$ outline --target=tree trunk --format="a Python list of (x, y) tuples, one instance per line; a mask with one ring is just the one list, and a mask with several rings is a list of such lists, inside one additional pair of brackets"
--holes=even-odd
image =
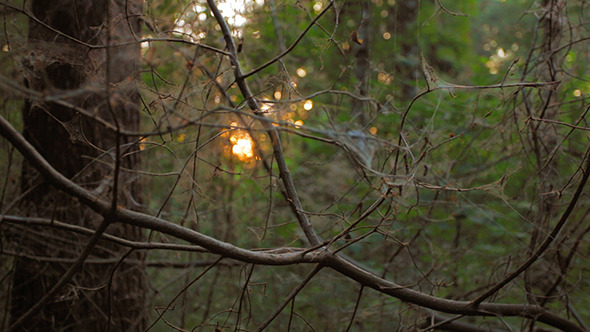
[[(141, 0), (113, 1), (37, 0), (31, 3), (32, 13), (42, 24), (31, 18), (29, 24), (30, 51), (23, 60), (26, 82), (30, 89), (41, 92), (46, 96), (67, 95), (57, 103), (30, 99), (23, 111), (24, 135), (59, 172), (108, 201), (112, 201), (116, 160), (120, 159), (116, 205), (137, 209), (141, 202), (137, 177), (132, 171), (138, 163), (137, 142), (124, 136), (117, 137), (116, 131), (76, 112), (76, 107), (125, 130), (138, 130), (140, 117), (138, 110), (139, 95), (135, 85), (140, 45), (112, 46), (136, 40), (140, 28)], [(128, 249), (103, 241), (96, 246), (90, 258), (102, 258), (101, 263), (87, 262), (62, 291), (21, 328), (30, 331), (64, 330), (79, 331), (124, 331), (143, 330), (147, 319), (146, 281), (141, 254), (134, 252), (126, 256)], [(21, 253), (46, 259), (30, 259), (20, 258), (15, 260), (11, 309), (12, 322), (16, 321), (44, 295), (70, 266), (85, 246), (88, 237), (46, 228), (27, 228), (15, 239)], [(45, 217), (95, 229), (103, 218), (81, 204), (75, 199), (52, 188), (25, 161), (22, 173), (22, 189), (26, 195), (21, 206), (25, 215)], [(116, 224), (108, 227), (109, 233), (132, 240), (143, 239), (142, 229)], [(97, 48), (88, 45), (105, 46)]]
[[(402, 38), (398, 42), (396, 52), (401, 53), (395, 56), (399, 59), (396, 63), (396, 73), (402, 80), (401, 93), (399, 97), (403, 100), (410, 100), (419, 93), (415, 83), (417, 79), (422, 78), (420, 71), (420, 56), (418, 46), (413, 36), (408, 39), (408, 37)], [(395, 31), (398, 36), (405, 36), (412, 35), (408, 32), (413, 29), (418, 14), (419, 2), (411, 0), (399, 1), (395, 3), (395, 19), (388, 21), (388, 31)], [(431, 59), (432, 63), (437, 59)]]
[[(348, 4), (360, 14), (360, 21), (357, 28), (354, 32), (352, 48), (355, 55), (355, 66), (354, 70), (357, 81), (355, 88), (355, 94), (361, 97), (368, 97), (369, 93), (371, 73), (371, 61), (370, 56), (371, 42), (370, 38), (371, 34), (371, 17), (372, 3), (360, 0), (360, 2), (353, 2)], [(361, 101), (357, 99), (352, 99), (352, 114), (356, 122), (363, 127), (367, 125), (370, 118), (366, 101)]]
[[(540, 122), (533, 125), (531, 129), (531, 142), (536, 161), (539, 179), (538, 198), (537, 202), (538, 206), (534, 220), (536, 225), (532, 232), (529, 247), (531, 251), (536, 248), (550, 230), (551, 221), (557, 217), (559, 196), (557, 190), (563, 185), (558, 169), (559, 165), (554, 155), (558, 148), (560, 135), (555, 124)], [(560, 0), (541, 0), (542, 15), (540, 19), (542, 35), (540, 50), (540, 59), (541, 65), (535, 79), (542, 82), (559, 81), (561, 77), (563, 56), (555, 52), (560, 45), (561, 40), (567, 29), (564, 17), (565, 2)], [(537, 289), (544, 294), (550, 290), (553, 280), (559, 280), (560, 276), (559, 269), (561, 259), (550, 251), (545, 256), (544, 264), (537, 263), (534, 269), (527, 269), (524, 274), (527, 297), (530, 303), (537, 304), (538, 300), (543, 303), (552, 297), (546, 296), (536, 297)], [(539, 91), (540, 104), (532, 110), (533, 114), (540, 118), (551, 120), (559, 120), (560, 97), (555, 90), (547, 89)], [(555, 266), (551, 267), (546, 263), (552, 261)]]

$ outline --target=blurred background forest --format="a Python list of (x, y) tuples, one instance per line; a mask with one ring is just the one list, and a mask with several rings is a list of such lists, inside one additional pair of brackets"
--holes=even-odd
[[(143, 318), (125, 329), (163, 331), (412, 331), (416, 330), (493, 331), (589, 330), (590, 319), (590, 201), (586, 182), (590, 167), (589, 157), (590, 15), (587, 1), (535, 0), (318, 0), (134, 1), (136, 16), (125, 1), (113, 1), (105, 13), (139, 22), (128, 44), (137, 54), (138, 73), (106, 92), (109, 99), (122, 84), (133, 84), (138, 94), (131, 107), (139, 122), (136, 128), (121, 130), (115, 111), (111, 119), (72, 98), (92, 90), (89, 85), (49, 84), (40, 89), (26, 80), (50, 55), (31, 43), (31, 27), (37, 15), (34, 2), (1, 0), (0, 11), (0, 114), (16, 131), (26, 131), (26, 109), (33, 104), (53, 103), (116, 133), (110, 146), (92, 146), (74, 122), (52, 115), (73, 144), (85, 144), (113, 158), (86, 157), (85, 163), (107, 165), (106, 171), (92, 185), (73, 174), (66, 176), (113, 209), (91, 208), (108, 221), (107, 230), (125, 250), (95, 249), (92, 240), (99, 224), (78, 224), (80, 217), (57, 213), (53, 203), (36, 203), (33, 214), (23, 182), (34, 163), (8, 129), (0, 130), (0, 330), (9, 329), (25, 311), (14, 311), (19, 260), (59, 265), (60, 277), (81, 257), (59, 294), (44, 300), (48, 306), (68, 298), (76, 303), (98, 288), (112, 288), (114, 271), (126, 260), (138, 262), (139, 286)], [(112, 211), (127, 206), (147, 217), (134, 224)], [(115, 23), (79, 21), (97, 35), (114, 29)], [(50, 184), (76, 199), (66, 202), (69, 210), (89, 202), (52, 180)], [(108, 311), (98, 304), (88, 308), (106, 320), (116, 299), (110, 296)], [(53, 31), (49, 44), (82, 43)], [(116, 187), (119, 171), (141, 187)], [(110, 223), (141, 227), (131, 238)], [(98, 276), (92, 265), (109, 272), (87, 283), (77, 271)], [(88, 42), (114, 46), (116, 35)], [(53, 82), (47, 66), (37, 80)], [(75, 154), (58, 143), (55, 153)], [(97, 323), (95, 330), (120, 329)], [(119, 48), (104, 53), (108, 62)], [(126, 164), (127, 155), (137, 156), (137, 161)], [(41, 297), (59, 278), (43, 287)], [(50, 106), (36, 111), (51, 113)]]

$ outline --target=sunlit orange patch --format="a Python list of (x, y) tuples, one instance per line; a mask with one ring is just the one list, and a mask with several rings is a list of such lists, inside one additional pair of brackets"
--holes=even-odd
[[(232, 131), (229, 140), (232, 146), (231, 151), (232, 154), (242, 161), (248, 161), (254, 157), (254, 143), (249, 133), (240, 129)], [(236, 122), (232, 122), (230, 126), (236, 128), (238, 124)]]
[(247, 160), (253, 157), (254, 156), (253, 149), (253, 144), (252, 140), (248, 137), (249, 138), (243, 138), (237, 139), (237, 142), (233, 145), (232, 149), (232, 153), (236, 156), (241, 160)]
[(143, 137), (145, 138), (140, 139), (139, 144), (139, 148), (140, 150), (144, 150), (146, 148), (147, 138), (148, 137)]

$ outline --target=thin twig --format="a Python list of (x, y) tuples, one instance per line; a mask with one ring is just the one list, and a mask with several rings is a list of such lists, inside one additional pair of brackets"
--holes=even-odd
[(150, 330), (163, 316), (169, 309), (176, 300), (181, 295), (192, 285), (207, 273), (221, 261), (225, 258), (221, 255), (214, 263), (209, 266), (203, 271), (195, 278), (189, 283), (183, 286), (181, 290), (172, 298), (166, 306), (152, 323), (150, 326), (145, 329), (146, 332)]
[(582, 178), (575, 192), (562, 216), (551, 232), (539, 247), (520, 267), (511, 273), (493, 287), (472, 301), (472, 306), (477, 307), (483, 301), (491, 296), (531, 266), (549, 246), (555, 239), (567, 220), (574, 209), (578, 201), (590, 175), (590, 146), (585, 154), (586, 164), (582, 169)]
[(24, 323), (40, 311), (71, 279), (76, 272), (80, 269), (100, 239), (101, 235), (105, 232), (106, 228), (111, 224), (110, 218), (104, 218), (93, 236), (86, 245), (83, 251), (80, 255), (77, 260), (62, 276), (51, 289), (44, 294), (42, 298), (38, 301), (24, 314), (20, 317), (10, 326), (10, 330), (15, 331), (19, 329)]
[(280, 313), (286, 306), (305, 286), (323, 267), (321, 264), (315, 267), (299, 284), (297, 287), (292, 290), (284, 300), (270, 316), (270, 317), (261, 324), (262, 325), (255, 330), (258, 332), (263, 331)]
[[(313, 19), (304, 30), (290, 46), (278, 55), (264, 64), (253, 70), (245, 74), (236, 77), (236, 81), (239, 77), (240, 78), (244, 79), (259, 72), (265, 68), (273, 64), (292, 51), (303, 38), (307, 33), (315, 24), (333, 5), (333, 1), (330, 1), (327, 7)], [(207, 2), (211, 2), (210, 0)]]
[[(311, 245), (317, 245), (322, 242), (315, 232), (308, 217), (305, 213), (294, 185), (292, 177), (286, 162), (279, 133), (273, 125), (266, 121), (261, 121), (262, 126), (267, 130), (271, 140), (274, 156), (280, 171), (280, 176), (284, 185), (290, 207), (297, 218), (300, 225), (307, 239)], [(216, 4), (213, 0), (207, 0), (209, 6), (222, 30), (228, 51), (233, 55), (230, 58), (238, 86), (248, 105), (255, 115), (263, 116), (264, 114), (250, 89), (242, 72), (241, 66), (238, 59), (234, 41), (229, 27), (218, 8)]]
[[(267, 265), (287, 265), (301, 263), (320, 263), (368, 287), (406, 302), (443, 312), (473, 316), (517, 316), (535, 318), (539, 321), (567, 331), (584, 331), (581, 327), (570, 321), (546, 310), (540, 306), (523, 304), (481, 303), (475, 308), (472, 302), (451, 300), (428, 295), (397, 284), (375, 275), (336, 255), (331, 255), (324, 250), (315, 250), (302, 255), (297, 251), (288, 250), (274, 253), (270, 252), (266, 253), (243, 249), (228, 243), (223, 242), (165, 220), (141, 213), (119, 208), (114, 219), (118, 222), (153, 230), (202, 246), (214, 253), (245, 262)], [(13, 144), (28, 161), (46, 180), (57, 188), (77, 198), (96, 212), (103, 215), (108, 215), (109, 204), (92, 195), (89, 191), (72, 182), (54, 169), (4, 118), (0, 115), (0, 134)]]

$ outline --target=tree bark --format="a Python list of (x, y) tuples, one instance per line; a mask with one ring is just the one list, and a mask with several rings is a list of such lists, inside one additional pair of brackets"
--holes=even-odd
[[(372, 5), (370, 2), (361, 1), (348, 4), (360, 14), (360, 21), (358, 27), (353, 33), (355, 35), (353, 39), (352, 49), (355, 55), (355, 66), (354, 71), (357, 82), (355, 88), (355, 94), (361, 97), (368, 97), (369, 93), (371, 73), (371, 61), (370, 57), (371, 41), (371, 10)], [(352, 114), (356, 122), (360, 123), (362, 127), (367, 125), (370, 118), (368, 112), (369, 110), (365, 101), (361, 101), (357, 99), (352, 99)]]
[[(73, 109), (78, 107), (124, 130), (138, 130), (140, 117), (138, 109), (139, 96), (136, 86), (139, 46), (135, 41), (139, 33), (142, 2), (138, 0), (114, 1), (37, 0), (31, 3), (31, 12), (38, 21), (32, 18), (29, 23), (29, 53), (24, 56), (23, 65), (26, 83), (30, 89), (48, 95), (67, 95), (58, 103), (32, 99), (27, 102), (23, 111), (23, 135), (62, 174), (114, 204), (137, 210), (141, 204), (140, 189), (137, 177), (132, 171), (139, 164), (138, 145), (134, 139), (119, 135), (93, 119), (82, 116)], [(124, 331), (143, 330), (147, 317), (147, 284), (143, 265), (125, 263), (124, 259), (141, 261), (141, 254), (133, 252), (128, 255), (127, 249), (104, 242), (100, 242), (91, 255), (103, 258), (121, 258), (120, 264), (86, 264), (52, 302), (51, 301), (21, 329), (29, 331), (64, 330), (81, 331)], [(25, 194), (21, 206), (23, 215), (41, 216), (95, 229), (103, 219), (75, 199), (54, 189), (24, 161), (22, 173), (22, 189)], [(20, 258), (15, 260), (12, 292), (11, 315), (13, 323), (43, 296), (69, 267), (69, 263), (50, 263)], [(44, 228), (28, 228), (13, 238), (20, 251), (29, 255), (63, 258), (76, 258), (89, 238)], [(107, 232), (132, 240), (143, 239), (142, 229), (116, 224), (109, 226)], [(118, 160), (121, 169), (114, 171)]]

